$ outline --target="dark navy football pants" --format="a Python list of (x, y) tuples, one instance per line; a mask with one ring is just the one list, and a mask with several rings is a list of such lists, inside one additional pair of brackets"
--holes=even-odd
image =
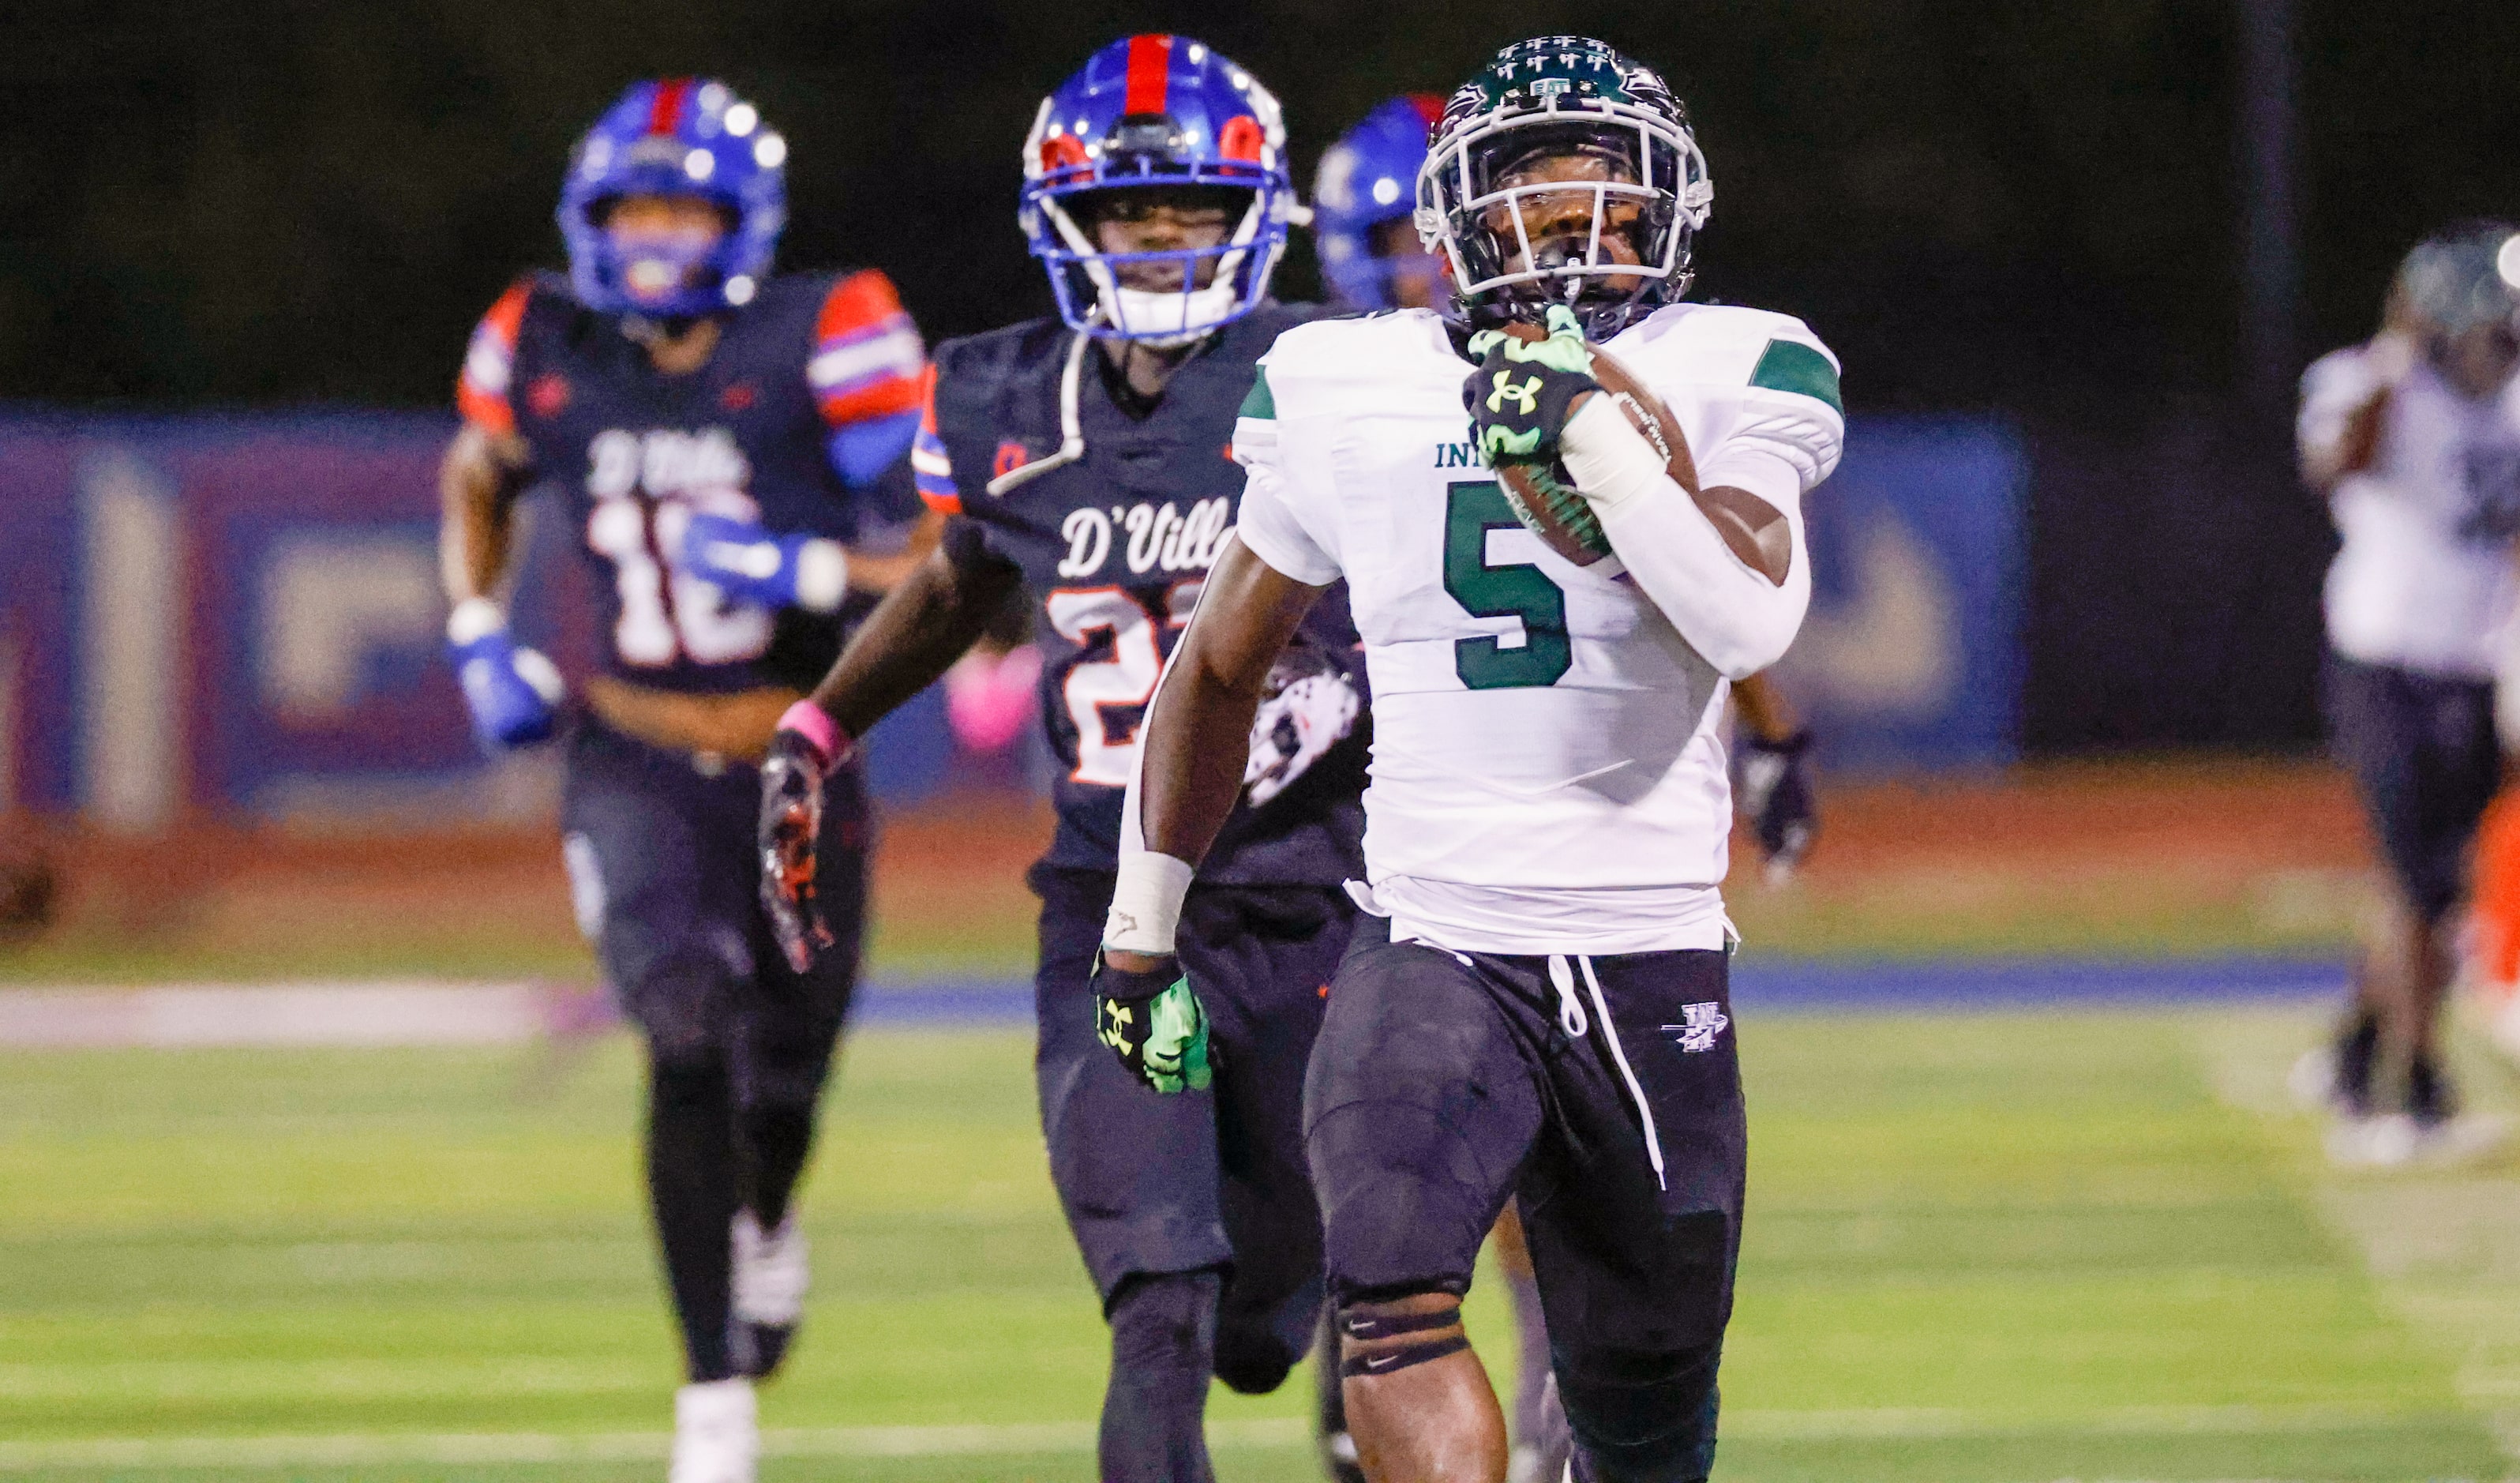
[(576, 908), (616, 997), (647, 1037), (649, 1054), (647, 1183), (692, 1381), (761, 1372), (778, 1359), (732, 1312), (730, 1227), (741, 1208), (775, 1226), (784, 1217), (809, 1155), (818, 1102), (859, 970), (869, 822), (861, 779), (853, 771), (830, 779), (818, 879), (835, 941), (804, 975), (789, 969), (755, 896), (759, 773), (747, 766), (698, 766), (693, 757), (652, 748), (589, 722), (571, 735), (563, 807), (564, 846)]
[(657, 749), (590, 721), (575, 728), (569, 742), (562, 820), (574, 907), (626, 1015), (642, 1029), (661, 1062), (722, 1058), (732, 1069), (738, 1101), (812, 1101), (822, 1084), (858, 977), (863, 938), (870, 820), (862, 776), (853, 769), (835, 774), (828, 781), (818, 877), (821, 901), (835, 941), (802, 976), (787, 966), (757, 896), (756, 822), (760, 803), (759, 770), (735, 763), (704, 774), (688, 755)]
[(2469, 847), (2500, 781), (2502, 762), (2494, 720), (2494, 686), (2488, 682), (2446, 677), (2349, 659), (2330, 651), (2322, 679), (2333, 750), (2351, 774), (2390, 870), (2410, 906), (2426, 923), (2439, 921), (2466, 895)]
[(1694, 1483), (1712, 1468), (1722, 1337), (1730, 1317), (1744, 1187), (1747, 1137), (1723, 952), (1690, 950), (1584, 959), (1464, 954), (1389, 940), (1388, 921), (1365, 918), (1334, 984), (1307, 1083), (1307, 1147), (1324, 1216), (1329, 1287), (1342, 1305), (1428, 1291), (1466, 1292), (1479, 1249), (1508, 1196), (1518, 1199), (1564, 1409), (1576, 1441), (1576, 1477), (1587, 1483)]
[(1106, 1307), (1130, 1276), (1228, 1270), (1217, 1333), (1217, 1375), (1238, 1391), (1273, 1390), (1311, 1343), (1321, 1293), (1321, 1232), (1301, 1142), (1301, 1102), (1304, 1072), (1322, 1021), (1324, 995), (1345, 949), (1355, 911), (1342, 892), (1327, 887), (1193, 887), (1186, 904), (1179, 936), (1180, 958), (1211, 1022), (1212, 1090), (1160, 1095), (1127, 1070), (1099, 1039), (1089, 979), (1114, 885), (1111, 875), (1036, 867), (1029, 881), (1041, 899), (1037, 1083), (1054, 1182), (1088, 1270)]

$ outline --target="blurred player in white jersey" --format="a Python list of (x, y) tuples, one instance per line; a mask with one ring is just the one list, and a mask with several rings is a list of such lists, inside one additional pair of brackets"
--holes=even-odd
[(1418, 309), (1295, 327), (1264, 358), (1234, 445), (1249, 473), (1238, 523), (1153, 703), (1124, 824), (1120, 874), (1096, 977), (1117, 998), (1183, 982), (1174, 932), (1191, 876), (1236, 795), (1230, 749), (1248, 730), (1272, 653), (1328, 584), (1346, 578), (1376, 701), (1362, 925), (1334, 982), (1306, 1083), (1305, 1129), (1341, 1337), (1346, 1417), (1372, 1483), (1496, 1483), (1508, 1465), (1503, 1415), (1459, 1319), (1479, 1245), (1508, 1197), (1520, 1204), (1574, 1447), (1570, 1475), (1586, 1483), (1683, 1483), (1707, 1477), (1715, 1450), (1716, 1377), (1737, 1253), (1746, 1143), (1726, 968), (1732, 933), (1722, 899), (1732, 806), (1721, 726), (1729, 684), (1775, 661), (1798, 630), (1811, 592), (1800, 502), (1836, 465), (1843, 432), (1836, 361), (1798, 320), (1758, 310), (1679, 303), (1713, 192), (1685, 112), (1653, 71), (1585, 38), (1550, 37), (1507, 47), (1449, 102), (1418, 186), (1418, 229), (1445, 253), (1456, 292), (1449, 314)]
[(2298, 428), (2303, 476), (2328, 502), (2343, 542), (2325, 580), (2326, 703), (2336, 753), (2353, 775), (2389, 872), (2389, 921), (2361, 963), (2352, 1007), (2329, 1054), (2304, 1061), (2304, 1089), (2325, 1097), (2340, 1116), (2330, 1149), (2346, 1162), (2392, 1162), (2463, 1143), (2456, 1099), (2438, 1049), (2442, 1003), (2455, 966), (2452, 917), (2467, 893), (2467, 853), (2502, 772), (2494, 722), (2494, 681), (2501, 633), (2512, 616), (2514, 536), (2520, 533), (2520, 248), (2511, 226), (2480, 222), (2421, 243), (2400, 268), (2379, 335), (2318, 360), (2305, 375)]

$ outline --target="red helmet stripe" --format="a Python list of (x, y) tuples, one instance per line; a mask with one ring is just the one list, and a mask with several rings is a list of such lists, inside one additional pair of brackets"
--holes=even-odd
[(1143, 34), (1130, 37), (1123, 112), (1127, 114), (1168, 112), (1169, 53), (1172, 37), (1166, 34)]
[(660, 81), (652, 105), (649, 132), (659, 136), (674, 133), (691, 86), (691, 78), (674, 78)]

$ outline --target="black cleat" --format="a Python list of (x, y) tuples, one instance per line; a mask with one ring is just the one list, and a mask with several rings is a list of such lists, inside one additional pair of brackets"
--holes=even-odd
[(2368, 1116), (2374, 1108), (2373, 1085), (2379, 1045), (2379, 1026), (2376, 1016), (2364, 1011), (2351, 1017), (2340, 1032), (2334, 1046), (2332, 1102), (2341, 1114), (2351, 1117)]

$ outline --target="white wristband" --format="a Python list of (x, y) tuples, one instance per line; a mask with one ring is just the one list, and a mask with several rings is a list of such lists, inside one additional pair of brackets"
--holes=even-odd
[(796, 558), (795, 586), (798, 605), (812, 611), (827, 613), (838, 608), (847, 592), (847, 562), (845, 551), (838, 542), (824, 537), (805, 542), (799, 549)]
[(1177, 858), (1146, 850), (1120, 856), (1115, 889), (1102, 939), (1103, 948), (1160, 956), (1173, 953), (1183, 902), (1193, 876), (1193, 866)]
[(457, 603), (450, 612), (446, 630), (449, 643), (461, 647), (507, 628), (505, 614), (492, 600), (475, 596)]

